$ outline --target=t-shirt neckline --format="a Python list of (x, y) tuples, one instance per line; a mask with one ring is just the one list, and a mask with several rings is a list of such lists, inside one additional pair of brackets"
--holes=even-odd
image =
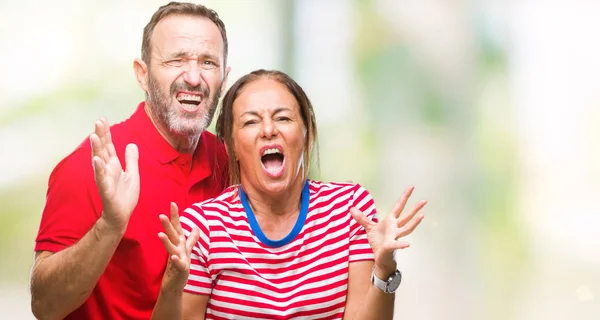
[(303, 227), (307, 215), (310, 195), (309, 190), (309, 181), (307, 179), (302, 190), (301, 197), (301, 203), (299, 215), (295, 224), (290, 233), (280, 240), (272, 240), (266, 237), (266, 236), (261, 229), (251, 208), (248, 201), (247, 196), (240, 184), (239, 191), (240, 200), (243, 206), (247, 216), (251, 229), (259, 240), (264, 244), (270, 247), (281, 247), (288, 244), (299, 234)]

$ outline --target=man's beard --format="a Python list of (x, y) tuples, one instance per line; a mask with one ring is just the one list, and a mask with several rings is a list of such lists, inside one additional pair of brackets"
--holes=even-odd
[[(160, 89), (151, 73), (149, 71), (149, 87), (148, 98), (152, 113), (163, 126), (173, 133), (190, 137), (199, 135), (209, 126), (213, 118), (220, 95), (220, 90), (218, 90), (211, 96), (210, 88), (200, 85), (193, 87), (188, 85), (185, 81), (175, 82), (171, 85), (169, 94), (167, 95)], [(185, 113), (179, 113), (178, 108), (172, 105), (176, 100), (174, 94), (178, 91), (196, 92), (202, 94), (202, 99), (201, 103), (206, 107), (193, 114)]]

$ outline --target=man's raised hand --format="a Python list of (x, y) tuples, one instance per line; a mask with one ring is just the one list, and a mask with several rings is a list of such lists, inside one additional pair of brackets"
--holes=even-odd
[(111, 136), (110, 127), (106, 119), (103, 118), (95, 122), (95, 132), (90, 135), (90, 140), (92, 148), (92, 162), (94, 169), (95, 180), (102, 200), (103, 208), (102, 216), (108, 225), (120, 231), (124, 232), (130, 217), (139, 199), (140, 188), (140, 184), (138, 164), (139, 154), (136, 144), (128, 144), (125, 151), (125, 170), (122, 166), (116, 152)]

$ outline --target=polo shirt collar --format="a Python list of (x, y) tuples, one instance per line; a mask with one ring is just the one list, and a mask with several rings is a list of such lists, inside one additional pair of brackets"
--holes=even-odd
[(181, 158), (188, 161), (193, 161), (194, 165), (199, 164), (203, 170), (202, 176), (210, 175), (211, 170), (210, 162), (208, 158), (210, 153), (207, 149), (208, 145), (206, 139), (206, 133), (202, 133), (192, 159), (189, 154), (185, 154), (181, 153), (171, 146), (167, 141), (160, 133), (152, 121), (144, 108), (146, 102), (141, 102), (135, 112), (131, 117), (133, 127), (141, 142), (145, 145), (148, 152), (162, 164), (166, 164)]
[(200, 181), (212, 174), (212, 170), (213, 166), (216, 162), (216, 150), (212, 149), (208, 140), (209, 136), (205, 130), (201, 135), (192, 160), (192, 167), (197, 169), (192, 170), (190, 178), (194, 181)]

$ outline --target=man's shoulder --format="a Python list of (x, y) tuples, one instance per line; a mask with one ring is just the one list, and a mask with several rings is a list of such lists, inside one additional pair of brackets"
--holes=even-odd
[(58, 180), (65, 182), (70, 180), (75, 181), (80, 181), (93, 180), (93, 173), (91, 149), (89, 138), (79, 145), (70, 153), (61, 160), (54, 168), (50, 174), (48, 181), (49, 185)]
[(225, 151), (225, 147), (221, 139), (216, 136), (216, 135), (209, 131), (205, 130), (201, 135), (200, 140), (201, 138), (201, 145), (202, 145), (209, 151), (218, 151), (223, 152)]
[[(56, 165), (51, 175), (54, 175), (67, 170), (69, 173), (93, 171), (92, 164), (92, 151), (90, 139), (90, 135), (87, 135), (77, 146)], [(112, 141), (118, 151), (120, 146), (131, 140), (131, 118), (126, 119), (121, 121), (110, 126)]]
[(209, 139), (210, 141), (217, 142), (221, 142), (221, 140), (213, 133), (207, 130), (206, 130), (202, 132), (202, 138), (205, 139)]
[(110, 127), (111, 137), (113, 144), (118, 145), (133, 142), (130, 140), (134, 139), (134, 125), (131, 117), (130, 117), (113, 124)]

